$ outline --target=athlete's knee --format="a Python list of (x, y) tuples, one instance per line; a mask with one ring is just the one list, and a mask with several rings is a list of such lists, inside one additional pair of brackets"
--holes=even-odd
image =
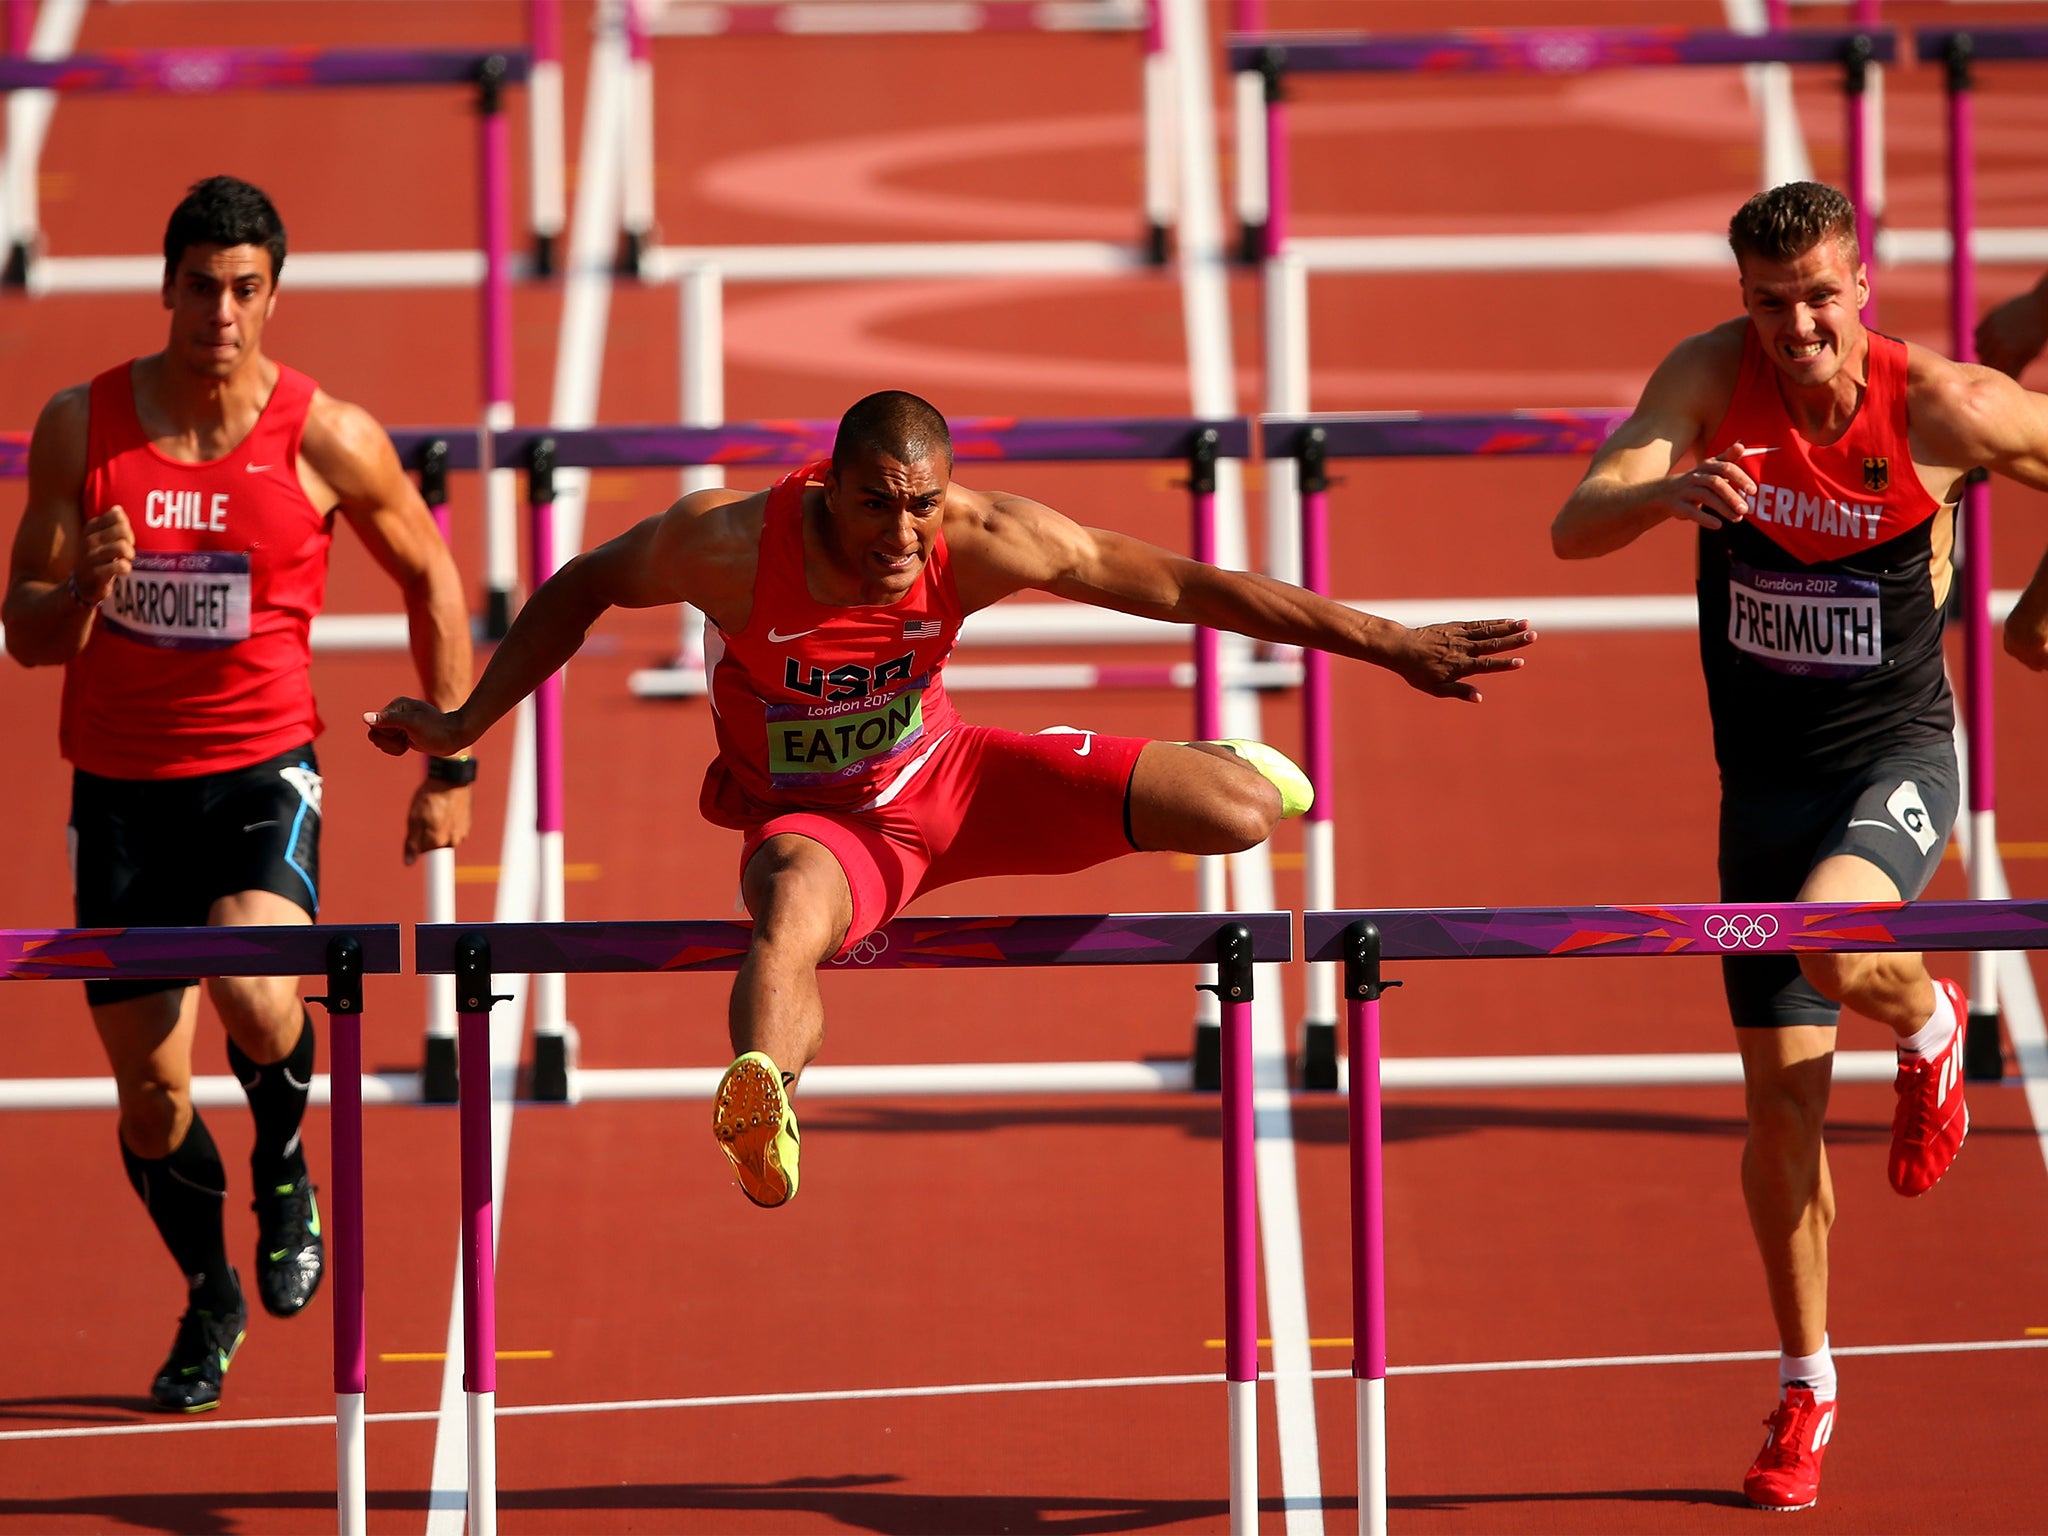
[(217, 977), (206, 980), (208, 995), (232, 1039), (252, 1060), (264, 1065), (288, 1055), (302, 1027), (303, 1012), (295, 979), (264, 977)]
[(191, 1116), (189, 1083), (171, 1083), (152, 1074), (117, 1083), (121, 1139), (136, 1156), (153, 1159), (167, 1157), (181, 1138)]
[(749, 860), (743, 878), (743, 894), (754, 921), (747, 959), (753, 963), (816, 965), (837, 950), (852, 916), (846, 878), (838, 863), (822, 845), (801, 836), (779, 836), (768, 839)]
[(1223, 778), (1206, 809), (1213, 819), (1219, 837), (1236, 845), (1232, 851), (1240, 851), (1257, 846), (1269, 838), (1282, 818), (1283, 804), (1278, 789), (1254, 769), (1247, 767)]
[(1752, 1072), (1745, 1085), (1745, 1106), (1752, 1143), (1783, 1156), (1818, 1152), (1829, 1096), (1827, 1083), (1808, 1072)]
[(1806, 952), (1796, 956), (1804, 979), (1829, 1002), (1839, 1003), (1861, 990), (1875, 970), (1875, 958), (1869, 955), (1828, 952)]

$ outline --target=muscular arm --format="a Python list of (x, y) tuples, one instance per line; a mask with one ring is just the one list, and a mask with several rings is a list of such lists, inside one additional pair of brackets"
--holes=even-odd
[(26, 507), (13, 544), (8, 589), (0, 611), (8, 652), (26, 666), (61, 665), (77, 655), (89, 639), (98, 603), (108, 594), (114, 581), (133, 567), (133, 532), (122, 509), (115, 508), (86, 522), (81, 504), (87, 457), (88, 391), (83, 386), (59, 392), (46, 406), (31, 436)]
[(407, 612), (411, 657), (423, 691), (437, 704), (450, 708), (465, 695), (472, 672), (472, 650), (468, 619), (459, 573), (434, 521), (402, 467), (387, 435), (366, 411), (321, 394), (309, 412), (301, 449), (308, 463), (335, 492), (340, 511), (382, 569), (397, 583)]
[(1274, 643), (1318, 649), (1389, 668), (1426, 693), (1477, 700), (1480, 695), (1465, 677), (1517, 668), (1522, 660), (1505, 654), (1535, 640), (1524, 621), (1504, 620), (1409, 628), (1262, 575), (1220, 569), (1115, 532), (1083, 527), (1051, 509), (1019, 497), (968, 492), (976, 512), (948, 532), (965, 602), (972, 609), (1026, 588), (1134, 615), (1219, 629)]
[(383, 710), (366, 714), (372, 742), (394, 756), (415, 749), (441, 756), (467, 748), (576, 653), (592, 625), (609, 607), (640, 608), (690, 601), (719, 618), (730, 613), (729, 568), (753, 550), (736, 509), (743, 493), (722, 489), (697, 492), (594, 549), (570, 559), (522, 607), (473, 690), (456, 708), (431, 709), (414, 699), (396, 699)]
[(1754, 494), (1755, 485), (1737, 460), (1710, 460), (1687, 476), (1673, 472), (1682, 458), (1696, 448), (1719, 412), (1714, 405), (1717, 392), (1724, 395), (1740, 357), (1741, 332), (1725, 327), (1684, 340), (1651, 375), (1633, 412), (1597, 451), (1585, 476), (1552, 522), (1553, 552), (1565, 559), (1592, 558), (1618, 551), (1663, 522), (1680, 519), (1711, 527), (1746, 514), (1745, 493)]
[[(2048, 490), (2048, 396), (2031, 392), (1992, 368), (1954, 363), (1915, 347), (1909, 374), (1909, 414), (1916, 462), (1942, 465), (1960, 472), (1980, 465), (2037, 490)], [(2003, 638), (2007, 651), (2033, 670), (2048, 671), (2048, 556), (2044, 558), (2006, 621)]]
[(2048, 275), (2044, 275), (2033, 287), (1996, 306), (1982, 318), (1975, 333), (1976, 348), (1983, 364), (2016, 379), (2048, 344)]

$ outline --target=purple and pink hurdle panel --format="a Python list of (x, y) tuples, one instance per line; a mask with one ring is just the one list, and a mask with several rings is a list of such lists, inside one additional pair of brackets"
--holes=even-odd
[[(1251, 1021), (1255, 966), (1292, 958), (1291, 915), (1265, 913), (904, 918), (880, 930), (888, 942), (848, 969), (951, 969), (1185, 965), (1214, 966), (1221, 1013), (1226, 1380), (1229, 1402), (1231, 1531), (1246, 1536), (1257, 1529), (1257, 1258)], [(415, 969), (456, 976), (460, 1023), (465, 1383), (470, 1409), (469, 1513), (472, 1536), (488, 1536), (495, 1528), (494, 1404), (496, 1347), (489, 1038), (492, 974), (697, 972), (737, 970), (752, 934), (750, 924), (724, 921), (422, 925), (415, 930)]]
[(1361, 1532), (1381, 1536), (1387, 1529), (1385, 1378), (1387, 1374), (1383, 1149), (1381, 1108), (1380, 1015), (1384, 961), (1682, 956), (1718, 957), (1732, 954), (1962, 950), (1996, 951), (2048, 948), (2048, 901), (1940, 901), (1849, 905), (1787, 903), (1559, 908), (1350, 911), (1309, 910), (1304, 916), (1304, 958), (1342, 965), (1349, 1040), (1354, 1374), (1358, 1405), (1358, 1479)]
[(325, 976), (326, 995), (307, 997), (329, 1011), (330, 1113), (329, 1266), (334, 1307), (333, 1370), (336, 1399), (338, 1528), (343, 1536), (362, 1536), (367, 1526), (365, 1403), (367, 1363), (362, 1176), (362, 977), (371, 974), (398, 974), (402, 967), (399, 924), (364, 925), (28, 930), (0, 931), (0, 980), (100, 980), (212, 976)]

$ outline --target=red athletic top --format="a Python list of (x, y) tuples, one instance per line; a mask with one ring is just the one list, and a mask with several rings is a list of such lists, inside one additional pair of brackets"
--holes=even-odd
[(196, 464), (173, 460), (150, 443), (136, 412), (130, 362), (98, 376), (91, 383), (87, 462), (80, 512), (87, 521), (121, 505), (133, 528), (137, 552), (133, 570), (104, 599), (86, 645), (66, 666), (60, 730), (62, 755), (88, 773), (119, 779), (179, 778), (235, 770), (301, 745), (321, 731), (309, 680), (309, 626), (324, 597), (332, 519), (312, 506), (298, 481), (296, 460), (315, 382), (280, 364), (276, 386), (247, 437), (223, 458)]
[(742, 829), (792, 809), (858, 811), (895, 798), (959, 719), (939, 677), (964, 617), (943, 536), (937, 540), (913, 588), (890, 604), (840, 606), (821, 603), (810, 594), (805, 576), (802, 509), (805, 486), (821, 480), (828, 465), (822, 462), (785, 476), (768, 494), (749, 618), (736, 634), (706, 625), (706, 671), (720, 749), (704, 780), (700, 807), (708, 821)]
[(1942, 664), (1942, 614), (1933, 601), (1930, 539), (1941, 507), (1914, 472), (1909, 441), (1906, 344), (1869, 332), (1868, 377), (1856, 415), (1838, 441), (1819, 447), (1800, 436), (1785, 410), (1776, 370), (1752, 327), (1746, 327), (1738, 383), (1726, 415), (1704, 445), (1711, 456), (1735, 444), (1772, 450), (1740, 461), (1759, 488), (1748, 519), (1700, 534), (1700, 643), (1719, 762), (1725, 776), (1749, 778), (1850, 770), (1887, 751), (1948, 738), (1953, 709)]

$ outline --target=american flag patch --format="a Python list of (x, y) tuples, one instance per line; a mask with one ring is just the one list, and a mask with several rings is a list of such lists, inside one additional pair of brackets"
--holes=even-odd
[(942, 624), (938, 621), (917, 620), (904, 622), (902, 628), (903, 638), (912, 640), (938, 637), (942, 631)]

